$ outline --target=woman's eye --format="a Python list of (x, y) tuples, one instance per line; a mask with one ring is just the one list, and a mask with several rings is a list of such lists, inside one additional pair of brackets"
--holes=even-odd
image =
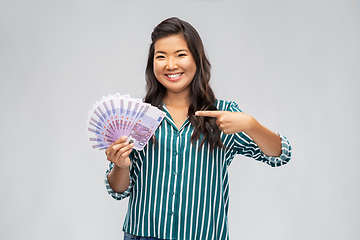
[(161, 56), (156, 56), (155, 59), (162, 59), (166, 57), (159, 55)]
[(187, 55), (183, 53), (182, 53), (177, 56), (179, 57), (183, 57)]

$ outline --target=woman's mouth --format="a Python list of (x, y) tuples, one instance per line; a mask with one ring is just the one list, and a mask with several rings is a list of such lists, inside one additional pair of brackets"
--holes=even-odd
[(182, 77), (183, 73), (176, 73), (172, 74), (165, 74), (166, 78), (171, 81), (176, 81), (180, 79)]

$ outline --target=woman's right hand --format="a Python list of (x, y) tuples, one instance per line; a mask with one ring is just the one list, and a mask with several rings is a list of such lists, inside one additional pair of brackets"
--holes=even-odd
[(127, 140), (127, 136), (123, 136), (118, 139), (105, 150), (105, 153), (107, 157), (107, 160), (113, 163), (118, 167), (123, 169), (127, 168), (128, 169), (130, 167), (131, 163), (129, 156), (131, 152), (134, 145), (134, 143), (128, 144), (130, 143), (125, 140)]

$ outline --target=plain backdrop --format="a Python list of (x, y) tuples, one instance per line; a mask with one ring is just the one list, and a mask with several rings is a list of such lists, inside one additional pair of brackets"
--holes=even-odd
[(118, 92), (141, 98), (145, 95), (144, 73), (151, 32), (158, 23), (171, 16), (176, 16), (191, 23), (200, 33), (213, 68), (211, 84), (218, 98), (237, 102), (242, 110), (253, 116), (265, 126), (288, 137), (293, 147), (293, 156), (288, 165), (276, 169), (240, 155), (235, 158), (230, 167), (230, 192), (229, 229), (231, 239), (258, 240), (262, 239), (287, 240), (351, 240), (360, 239), (360, 181), (359, 132), (360, 42), (360, 0), (277, 0), (227, 1), (223, 0), (181, 1), (124, 1), (116, 0), (8, 1), (0, 0), (0, 108), (1, 112), (0, 191), (0, 238), (5, 240), (30, 239), (122, 239), (122, 228), (128, 200), (116, 201), (107, 194), (104, 183), (104, 175), (108, 165), (104, 152), (92, 150), (87, 140), (85, 130), (88, 111), (94, 102), (106, 95)]

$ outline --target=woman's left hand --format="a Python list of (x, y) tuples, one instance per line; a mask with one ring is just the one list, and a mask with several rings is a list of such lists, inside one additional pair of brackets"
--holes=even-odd
[(241, 132), (245, 132), (252, 138), (262, 151), (265, 154), (269, 156), (280, 156), (282, 152), (281, 145), (281, 140), (278, 134), (275, 133), (264, 127), (251, 116), (242, 112), (216, 111), (198, 111), (194, 114), (197, 116), (213, 117), (217, 118), (216, 123), (222, 131), (226, 134), (232, 134)]
[(226, 134), (232, 134), (241, 132), (245, 132), (250, 128), (253, 123), (255, 119), (251, 116), (242, 112), (219, 111), (218, 111), (198, 111), (194, 114), (197, 116), (213, 117), (217, 118), (216, 123), (218, 126), (220, 130), (221, 130)]

